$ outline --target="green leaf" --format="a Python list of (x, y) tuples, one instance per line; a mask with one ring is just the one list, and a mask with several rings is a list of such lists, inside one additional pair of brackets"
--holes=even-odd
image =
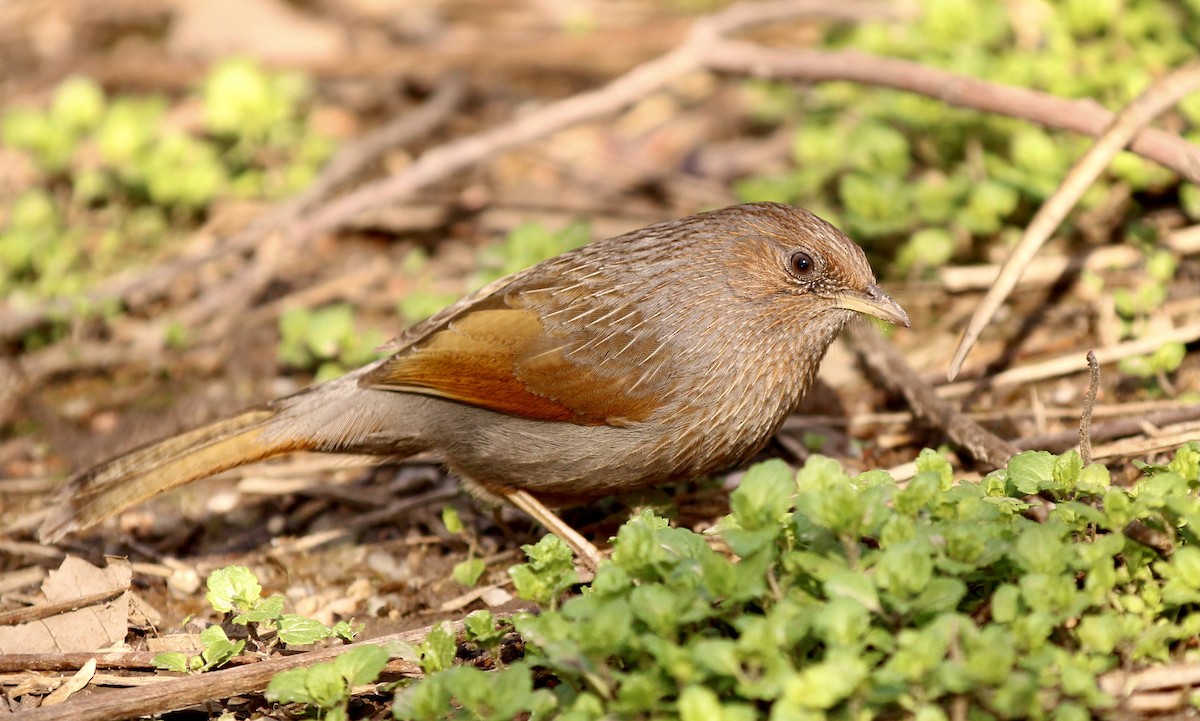
[(946, 657), (952, 644), (956, 645), (962, 620), (954, 615), (947, 614), (938, 617), (921, 629), (905, 629), (900, 631), (897, 638), (896, 651), (887, 662), (882, 671), (883, 677), (889, 682), (900, 682), (905, 683), (918, 682), (929, 677), (932, 673)]
[(1168, 579), (1163, 588), (1163, 601), (1177, 605), (1181, 605), (1200, 602), (1200, 549), (1192, 546), (1185, 546), (1176, 550), (1168, 563), (1157, 563), (1158, 570)]
[(849, 167), (855, 170), (898, 176), (906, 176), (911, 168), (911, 154), (908, 140), (902, 132), (880, 122), (869, 121), (861, 124), (853, 131), (849, 143), (843, 147), (846, 152)]
[(551, 534), (547, 534), (536, 544), (522, 546), (531, 562), (510, 568), (509, 573), (519, 596), (542, 605), (556, 607), (559, 595), (569, 587), (578, 582), (578, 576), (574, 569), (573, 554), (561, 539)]
[(732, 551), (740, 557), (745, 558), (758, 553), (772, 544), (782, 533), (782, 528), (777, 525), (762, 528), (752, 531), (748, 531), (737, 528), (722, 529), (722, 535)]
[(355, 625), (352, 618), (349, 622), (344, 620), (335, 623), (330, 629), (333, 635), (348, 641), (354, 641), (355, 637), (365, 628), (365, 624), (359, 624)]
[(253, 572), (246, 566), (229, 566), (215, 571), (208, 577), (206, 598), (210, 606), (218, 612), (227, 613), (236, 610), (244, 612), (255, 608), (261, 597), (262, 588)]
[(632, 580), (626, 570), (615, 563), (609, 564), (604, 564), (597, 570), (596, 575), (591, 584), (591, 592), (599, 596), (612, 596), (624, 593), (631, 587)]
[(343, 676), (335, 667), (334, 663), (318, 663), (308, 668), (304, 681), (305, 688), (313, 704), (321, 708), (329, 709), (343, 702), (349, 695), (349, 689)]
[(843, 597), (830, 600), (818, 612), (814, 620), (814, 624), (824, 642), (831, 647), (860, 647), (870, 625), (870, 612), (861, 604), (855, 600)]
[(1195, 441), (1190, 441), (1178, 449), (1168, 466), (1171, 470), (1179, 474), (1191, 483), (1200, 480), (1200, 444)]
[(1094, 494), (1102, 494), (1104, 490), (1111, 486), (1111, 475), (1105, 466), (1098, 464), (1090, 464), (1082, 469), (1077, 484), (1077, 488), (1080, 492)]
[(420, 647), (421, 658), (420, 663), (423, 671), (428, 674), (452, 668), (454, 659), (457, 653), (457, 645), (453, 634), (447, 624), (443, 623), (432, 629)]
[(1118, 487), (1111, 487), (1104, 493), (1104, 512), (1109, 521), (1110, 528), (1123, 528), (1134, 518), (1133, 507), (1133, 502), (1126, 490)]
[(733, 516), (741, 528), (752, 531), (767, 528), (780, 529), (780, 521), (789, 508), (795, 488), (793, 473), (782, 460), (773, 459), (753, 465), (745, 474), (738, 487), (730, 495), (730, 504)]
[(302, 703), (311, 706), (314, 702), (310, 696), (306, 687), (307, 668), (297, 668), (283, 671), (277, 674), (268, 682), (265, 697), (270, 701), (283, 704), (294, 703)]
[(845, 472), (834, 460), (815, 455), (809, 458), (805, 465), (797, 474), (797, 483), (799, 490), (796, 500), (796, 514), (816, 525), (836, 534), (858, 535), (866, 521), (886, 518), (881, 507), (874, 507), (880, 499), (877, 495), (879, 491), (878, 487), (871, 487), (868, 491), (858, 492)]
[(493, 614), (486, 610), (478, 610), (470, 613), (464, 620), (464, 626), (468, 640), (481, 645), (489, 645), (499, 642), (504, 636), (505, 630), (499, 627)]
[(953, 469), (950, 462), (944, 454), (932, 449), (926, 448), (919, 453), (915, 463), (917, 473), (936, 473), (939, 481), (939, 489), (943, 491), (948, 490), (954, 486)]
[(1101, 654), (1107, 655), (1112, 654), (1116, 647), (1123, 639), (1122, 625), (1117, 617), (1104, 615), (1087, 615), (1081, 619), (1076, 632), (1083, 648)]
[(103, 116), (106, 102), (104, 92), (97, 82), (89, 78), (77, 76), (68, 79), (61, 83), (56, 90), (51, 111), (51, 117), (54, 122), (61, 123), (76, 129), (84, 130), (94, 128)]
[(968, 675), (976, 682), (994, 686), (1002, 684), (1007, 681), (1017, 660), (1017, 645), (1008, 629), (997, 626), (989, 626), (976, 633), (964, 634), (965, 664)]
[(438, 674), (400, 690), (397, 694), (393, 708), (393, 716), (397, 719), (420, 721), (437, 721), (446, 717), (451, 705), (451, 691), (447, 686), (443, 675)]
[(875, 568), (875, 583), (882, 589), (890, 591), (899, 600), (913, 597), (925, 591), (932, 579), (934, 569), (930, 549), (924, 544), (915, 540), (889, 546), (880, 556)]
[(1048, 523), (1044, 524), (1031, 524), (1026, 526), (1016, 540), (1014, 560), (1029, 572), (1055, 574), (1065, 571), (1070, 560), (1066, 553), (1066, 547), (1064, 539), (1064, 529), (1057, 523)]
[(843, 598), (852, 599), (864, 608), (876, 613), (881, 611), (878, 594), (876, 589), (870, 578), (861, 573), (848, 570), (834, 572), (823, 584), (825, 593), (830, 599)]
[(188, 657), (187, 654), (180, 652), (162, 652), (154, 655), (152, 659), (153, 666), (158, 669), (183, 673), (189, 673)]
[(1020, 591), (1014, 584), (1002, 584), (997, 588), (992, 597), (992, 616), (998, 623), (1010, 623), (1016, 619), (1020, 612)]
[(350, 688), (374, 682), (386, 666), (390, 657), (387, 651), (378, 645), (368, 645), (355, 648), (337, 657), (333, 662), (333, 666), (341, 675)]
[(200, 640), (203, 646), (200, 656), (203, 662), (200, 670), (207, 670), (221, 666), (235, 656), (241, 653), (246, 641), (231, 642), (223, 629), (219, 626), (209, 626), (200, 633)]
[(1069, 492), (1075, 489), (1083, 469), (1083, 464), (1078, 452), (1073, 449), (1055, 458), (1052, 473), (1052, 479), (1059, 487), (1059, 492)]
[(967, 587), (962, 581), (956, 578), (933, 578), (916, 598), (913, 605), (925, 612), (934, 613), (953, 611), (967, 594)]
[(681, 620), (682, 607), (689, 599), (676, 591), (659, 584), (646, 584), (633, 589), (630, 596), (631, 607), (635, 616), (649, 627), (652, 631), (661, 636), (672, 637)]
[(930, 506), (938, 496), (941, 483), (940, 474), (933, 471), (918, 472), (906, 486), (895, 494), (894, 502), (897, 512), (910, 516), (914, 516), (924, 511), (930, 510)]
[(674, 694), (677, 687), (673, 684), (669, 684), (656, 669), (645, 671), (637, 671), (624, 675), (621, 679), (617, 697), (613, 705), (618, 712), (627, 715), (652, 712), (662, 708), (667, 697)]
[(475, 586), (486, 569), (486, 565), (482, 559), (472, 557), (455, 564), (452, 569), (452, 578), (461, 585), (469, 587)]
[(456, 508), (450, 506), (444, 506), (442, 510), (442, 521), (448, 532), (454, 535), (458, 535), (462, 533), (463, 529), (463, 525)]
[(910, 274), (913, 270), (936, 269), (950, 262), (953, 257), (956, 243), (953, 234), (941, 228), (923, 228), (911, 235), (895, 256), (896, 271), (903, 275)]
[(680, 721), (715, 721), (724, 717), (719, 699), (715, 693), (706, 687), (693, 685), (685, 688), (680, 694), (678, 704)]
[(787, 700), (802, 708), (813, 709), (829, 709), (849, 697), (866, 678), (868, 674), (867, 664), (858, 657), (839, 656), (804, 668), (786, 682), (785, 693)]
[(1041, 489), (1043, 484), (1052, 479), (1055, 457), (1050, 453), (1043, 451), (1024, 451), (1010, 459), (1007, 467), (1008, 483), (1021, 495), (1029, 495), (1036, 494)]
[(318, 309), (310, 317), (307, 331), (306, 342), (309, 350), (317, 359), (334, 359), (338, 358), (346, 340), (354, 335), (353, 311), (349, 305), (341, 304)]
[[(719, 720), (918, 716), (934, 719), (954, 696), (966, 697), (979, 718), (1067, 717), (1110, 712), (1116, 701), (1099, 690), (1096, 677), (1114, 667), (1116, 656), (1141, 666), (1170, 660), (1200, 633), (1200, 615), (1187, 612), (1200, 602), (1200, 552), (1192, 546), (1200, 509), (1189, 474), (1195, 457), (1187, 450), (1170, 466), (1141, 466), (1145, 477), (1129, 490), (1109, 488), (1106, 468), (1080, 466), (1071, 455), (1028, 457), (1017, 463), (1018, 482), (1061, 495), (1046, 521), (1037, 524), (1020, 515), (1026, 504), (1004, 493), (1019, 493), (1007, 469), (986, 479), (943, 487), (942, 460), (928, 452), (917, 490), (901, 496), (890, 479), (878, 473), (849, 478), (835, 462), (815, 457), (796, 477), (798, 509), (786, 524), (787, 507), (762, 522), (784, 528), (786, 542), (770, 541), (735, 563), (709, 548), (701, 536), (644, 512), (620, 527), (613, 564), (603, 564), (593, 584), (555, 609), (514, 617), (512, 626), (526, 642), (511, 689), (506, 676), (453, 666), (456, 647), (448, 632), (423, 644), (422, 663), (432, 675), (396, 697), (397, 718), (498, 720), (518, 717), (580, 719), (704, 716)], [(1175, 535), (1178, 550), (1166, 559), (1124, 537), (1109, 516), (1122, 512)], [(483, 650), (501, 637), (491, 613), (478, 613), (466, 619), (466, 639)], [(550, 548), (525, 566), (535, 579), (561, 557)], [(731, 513), (718, 532), (749, 534)], [(530, 668), (553, 683), (534, 692)], [(747, 518), (767, 504), (749, 503), (737, 511)], [(914, 499), (907, 515), (895, 510)], [(1064, 488), (1077, 475), (1075, 493)]]
[(242, 625), (252, 623), (275, 622), (282, 614), (285, 598), (280, 595), (274, 595), (260, 601), (253, 609), (234, 617), (231, 622)]
[(279, 617), (277, 634), (280, 641), (289, 645), (305, 645), (310, 644), (333, 635), (333, 630), (318, 621), (296, 614), (284, 614)]

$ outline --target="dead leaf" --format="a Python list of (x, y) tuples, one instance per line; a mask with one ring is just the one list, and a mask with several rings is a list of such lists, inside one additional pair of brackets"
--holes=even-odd
[(86, 652), (109, 646), (124, 639), (128, 628), (129, 590), (132, 572), (129, 562), (123, 559), (110, 558), (105, 569), (98, 568), (77, 557), (69, 556), (43, 583), (42, 590), (48, 604), (69, 602), (74, 599), (110, 591), (124, 591), (110, 601), (10, 627), (0, 627), (0, 653), (9, 654), (17, 653)]
[(73, 694), (87, 686), (95, 674), (97, 660), (93, 658), (87, 661), (74, 675), (63, 683), (43, 700), (41, 706), (57, 705), (67, 700)]

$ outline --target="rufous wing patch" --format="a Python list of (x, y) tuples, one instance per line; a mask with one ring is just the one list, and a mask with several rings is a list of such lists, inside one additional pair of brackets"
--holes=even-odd
[(623, 379), (607, 377), (565, 357), (563, 350), (571, 340), (548, 337), (537, 314), (525, 308), (471, 309), (448, 323), (446, 327), (402, 350), (360, 380), (364, 387), (429, 394), (524, 418), (592, 425), (612, 424), (620, 425), (645, 418), (655, 407), (645, 400), (622, 395)]

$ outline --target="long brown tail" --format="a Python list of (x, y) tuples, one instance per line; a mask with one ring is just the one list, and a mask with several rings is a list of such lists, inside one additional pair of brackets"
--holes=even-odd
[(54, 542), (70, 532), (87, 528), (135, 504), (164, 491), (222, 471), (296, 450), (307, 448), (309, 444), (291, 434), (267, 433), (271, 422), (280, 412), (273, 408), (258, 408), (143, 447), (79, 474), (68, 481), (57, 504), (40, 526), (39, 535), (43, 542)]

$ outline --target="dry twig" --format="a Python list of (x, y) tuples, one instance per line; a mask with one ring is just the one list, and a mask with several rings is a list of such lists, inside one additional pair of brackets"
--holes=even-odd
[[(706, 67), (710, 70), (805, 82), (847, 81), (911, 92), (940, 100), (948, 105), (1032, 121), (1049, 128), (1098, 137), (1111, 125), (1114, 114), (1092, 100), (1070, 100), (1025, 88), (990, 82), (905, 60), (880, 57), (854, 51), (783, 50), (737, 41), (724, 41), (711, 48), (706, 57)], [(1192, 182), (1200, 182), (1200, 147), (1172, 133), (1147, 127), (1137, 133), (1129, 147), (1131, 151), (1174, 171)]]
[(1192, 62), (1178, 69), (1155, 82), (1116, 117), (1108, 130), (1077, 162), (1054, 193), (1040, 208), (1005, 264), (1003, 270), (976, 309), (965, 329), (948, 371), (948, 379), (953, 380), (960, 370), (967, 354), (998, 309), (1014, 288), (1021, 274), (1043, 244), (1058, 227), (1070, 211), (1123, 147), (1129, 144), (1137, 134), (1157, 116), (1175, 105), (1188, 94), (1200, 88), (1200, 62)]
[[(1077, 352), (1067, 354), (1036, 363), (1009, 369), (985, 379), (958, 382), (939, 386), (937, 391), (940, 398), (953, 398), (965, 396), (983, 385), (992, 388), (1006, 387), (1082, 371), (1086, 369), (1086, 361), (1082, 363)], [(1115, 362), (1127, 358), (1152, 353), (1166, 343), (1173, 342), (1191, 343), (1200, 338), (1200, 323), (1195, 323), (1155, 334), (1151, 337), (1137, 339), (1094, 351), (1099, 363), (1104, 364)]]
[(1089, 351), (1086, 356), (1090, 374), (1090, 382), (1085, 396), (1079, 431), (1079, 452), (1084, 465), (1090, 464), (1092, 460), (1092, 446), (1090, 432), (1094, 407), (1099, 388), (1100, 377), (1098, 360), (1094, 351)]
[(770, 0), (765, 2), (742, 3), (697, 20), (683, 43), (661, 57), (643, 64), (598, 89), (549, 104), (536, 111), (480, 133), (455, 140), (426, 152), (402, 172), (366, 185), (318, 209), (293, 230), (296, 235), (303, 237), (334, 231), (361, 213), (407, 197), (417, 190), (476, 164), (496, 154), (595, 118), (611, 114), (629, 106), (686, 75), (707, 68), (722, 38), (749, 27), (803, 17), (850, 20), (899, 18), (910, 14), (897, 6), (869, 0), (845, 0), (836, 4), (820, 0)]
[(866, 365), (879, 376), (892, 391), (904, 395), (915, 415), (943, 430), (954, 443), (968, 451), (977, 461), (993, 467), (1002, 467), (1018, 449), (981, 426), (949, 403), (939, 398), (932, 387), (917, 375), (899, 352), (873, 325), (864, 322), (850, 325), (850, 336)]

